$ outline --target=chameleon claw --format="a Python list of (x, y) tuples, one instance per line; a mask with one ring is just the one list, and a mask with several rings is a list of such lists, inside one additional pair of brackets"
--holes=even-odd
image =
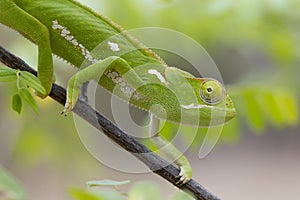
[(63, 115), (67, 116), (67, 115), (73, 108), (72, 103), (71, 102), (67, 100), (64, 108), (62, 112), (61, 111), (61, 115)]
[(176, 182), (176, 184), (181, 186), (187, 183), (191, 178), (191, 176), (189, 176), (189, 174), (185, 171), (184, 167), (181, 166), (180, 169), (180, 173), (175, 177), (180, 179)]

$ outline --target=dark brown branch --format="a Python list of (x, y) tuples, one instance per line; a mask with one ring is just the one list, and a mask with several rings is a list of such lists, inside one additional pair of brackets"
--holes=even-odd
[[(193, 195), (196, 199), (203, 200), (218, 200), (220, 199), (207, 191), (207, 190), (194, 180), (189, 181), (188, 183), (182, 186), (177, 184), (178, 178), (176, 177), (179, 173), (179, 170), (174, 166), (168, 163), (139, 142), (135, 139), (124, 132), (109, 120), (99, 113), (92, 108), (83, 101), (79, 100), (76, 106), (72, 111), (78, 115), (105, 134), (108, 137), (118, 144), (123, 148), (132, 154), (140, 160), (145, 164), (155, 173), (167, 180), (174, 185), (187, 192)], [(20, 70), (27, 71), (35, 75), (38, 73), (27, 65), (24, 61), (10, 53), (0, 46), (0, 61), (7, 66), (11, 68)], [(51, 92), (49, 96), (59, 103), (64, 105), (66, 98), (66, 93), (65, 89), (58, 85), (54, 84)]]

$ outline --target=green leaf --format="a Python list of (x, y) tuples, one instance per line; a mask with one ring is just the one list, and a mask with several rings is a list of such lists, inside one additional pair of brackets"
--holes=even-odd
[[(298, 103), (297, 94), (295, 89), (293, 89), (293, 85), (289, 85), (283, 86), (276, 83), (272, 84), (268, 83), (264, 79), (265, 84), (263, 85), (257, 84), (228, 87), (230, 93), (232, 97), (237, 111), (239, 116), (243, 116), (244, 119), (246, 119), (250, 127), (256, 132), (262, 132), (266, 126), (270, 124), (278, 128), (286, 126), (296, 126), (299, 122), (299, 110)], [(230, 127), (232, 125), (230, 121), (229, 129), (234, 128), (234, 127)], [(277, 79), (283, 80), (283, 76), (281, 79), (276, 77), (276, 81)], [(239, 124), (241, 122), (237, 122), (235, 126)], [(224, 131), (226, 136), (226, 132), (225, 127)]]
[(11, 199), (16, 200), (24, 200), (25, 198), (25, 194), (23, 189), (17, 181), (4, 169), (0, 166), (0, 199), (7, 200)]
[(287, 88), (278, 88), (275, 90), (265, 90), (262, 94), (259, 103), (260, 101), (260, 106), (263, 111), (265, 118), (277, 126), (296, 125), (298, 121), (298, 107), (297, 98), (292, 90), (291, 91), (286, 89)]
[(26, 71), (21, 71), (20, 73), (20, 77), (25, 81), (26, 85), (27, 85), (32, 88), (36, 90), (38, 92), (44, 94), (46, 94), (46, 90), (44, 88), (41, 84), (40, 80), (37, 77), (30, 73)]
[(130, 181), (128, 180), (124, 181), (120, 181), (106, 180), (100, 180), (96, 181), (91, 181), (87, 182), (87, 186), (90, 187), (105, 186), (117, 186), (124, 185), (130, 183)]
[(8, 82), (15, 81), (17, 78), (15, 70), (12, 69), (7, 67), (3, 66), (0, 65), (0, 82)]
[(298, 121), (298, 108), (297, 99), (293, 94), (292, 92), (287, 92), (283, 90), (279, 90), (276, 97), (277, 107), (278, 112), (281, 117), (281, 122), (286, 125), (296, 125)]
[(26, 89), (25, 88), (21, 88), (19, 91), (19, 94), (21, 97), (23, 99), (28, 103), (37, 114), (39, 114), (39, 110), (36, 102), (34, 98), (30, 92)]
[(125, 200), (125, 198), (123, 195), (118, 192), (114, 190), (89, 190), (75, 189), (71, 189), (70, 188), (69, 193), (77, 199), (80, 200)]
[(21, 113), (22, 105), (22, 100), (20, 96), (18, 95), (20, 94), (16, 94), (13, 96), (12, 103), (12, 109), (18, 113), (19, 114)]
[(0, 65), (0, 72), (2, 70), (6, 71), (10, 71), (9, 70), (14, 72), (15, 70), (9, 67), (2, 65)]
[(261, 106), (264, 112), (267, 119), (272, 123), (278, 126), (283, 124), (283, 117), (280, 112), (280, 109), (281, 103), (285, 103), (284, 102), (280, 102), (280, 104), (278, 104), (279, 102), (277, 98), (279, 96), (275, 93), (271, 91), (270, 92), (266, 91), (264, 96), (261, 98), (261, 102), (259, 103), (263, 104)]
[(154, 200), (152, 199), (158, 200), (162, 199), (161, 192), (157, 185), (151, 182), (142, 182), (133, 186), (129, 192), (128, 196), (128, 200)]
[(257, 100), (257, 96), (256, 92), (251, 90), (252, 89), (245, 89), (245, 91), (243, 93), (243, 98), (245, 104), (246, 112), (246, 114), (245, 112), (249, 124), (251, 128), (252, 128), (256, 131), (255, 132), (259, 133), (263, 132), (265, 128), (265, 124), (263, 118), (260, 108), (260, 106)]
[(79, 200), (105, 200), (104, 198), (96, 196), (97, 195), (93, 194), (90, 192), (86, 190), (74, 189), (70, 189), (69, 192), (72, 196)]
[(299, 120), (299, 116), (298, 111), (299, 109), (297, 100), (296, 96), (292, 95), (287, 96), (283, 97), (284, 98), (285, 106), (286, 109), (285, 110), (284, 109), (286, 118), (285, 117), (286, 123), (288, 123), (290, 125), (297, 125)]

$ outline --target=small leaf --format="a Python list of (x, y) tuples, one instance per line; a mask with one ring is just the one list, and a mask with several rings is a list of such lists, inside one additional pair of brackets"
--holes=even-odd
[(21, 113), (22, 105), (22, 101), (20, 96), (18, 95), (20, 94), (16, 94), (13, 96), (12, 103), (12, 109), (18, 113), (19, 114)]
[(16, 75), (8, 75), (4, 76), (0, 76), (0, 82), (12, 82), (16, 80)]
[(259, 104), (256, 98), (257, 98), (256, 92), (249, 89), (248, 91), (246, 88), (244, 92), (243, 90), (243, 99), (245, 103), (246, 111), (247, 112), (246, 114), (248, 122), (250, 126), (253, 130), (258, 133), (262, 133), (264, 131), (265, 127), (264, 120), (260, 109)]
[(0, 65), (0, 72), (1, 70), (8, 71), (13, 71), (14, 73), (15, 70), (9, 67), (2, 65)]
[(16, 72), (13, 70), (7, 67), (4, 67), (0, 66), (0, 82), (8, 82), (15, 81), (17, 79)]
[(23, 99), (28, 103), (37, 114), (39, 114), (39, 110), (36, 102), (34, 98), (30, 92), (26, 89), (25, 88), (21, 88), (19, 91), (19, 94), (22, 98)]
[(37, 77), (30, 73), (26, 71), (21, 71), (20, 74), (20, 76), (25, 82), (28, 86), (34, 89), (38, 92), (44, 94), (46, 94), (46, 90), (44, 88), (41, 84), (40, 80)]
[(130, 183), (130, 181), (128, 180), (124, 181), (120, 181), (106, 180), (100, 180), (96, 181), (91, 181), (87, 182), (87, 186), (90, 187), (105, 186), (117, 186), (124, 185)]

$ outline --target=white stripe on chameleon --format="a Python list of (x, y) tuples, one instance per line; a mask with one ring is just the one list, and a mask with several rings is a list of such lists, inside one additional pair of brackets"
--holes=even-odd
[(72, 36), (70, 31), (65, 27), (59, 24), (58, 20), (54, 20), (53, 22), (52, 20), (52, 28), (53, 30), (57, 30), (59, 31), (61, 36), (71, 43), (76, 47), (80, 49), (81, 53), (85, 58), (86, 59), (91, 62), (94, 63), (100, 61), (94, 58), (93, 57), (87, 48), (86, 48), (76, 40), (74, 36)]
[[(82, 55), (89, 61), (93, 63), (94, 63), (101, 61), (94, 58), (93, 57), (87, 48), (86, 48), (76, 40), (74, 36), (72, 36), (70, 31), (65, 27), (59, 24), (58, 20), (54, 20), (52, 25), (52, 29), (54, 30), (58, 30), (61, 36), (64, 38), (76, 47), (80, 49)], [(125, 95), (125, 96), (129, 97), (133, 96), (134, 98), (139, 99), (140, 97), (139, 95), (117, 72), (113, 71), (108, 71), (106, 74), (107, 77), (111, 78), (114, 83), (120, 85), (120, 89)], [(120, 51), (118, 44), (109, 41), (108, 44), (109, 45), (111, 50), (114, 51)]]
[(156, 75), (159, 80), (163, 83), (167, 83), (166, 79), (156, 70), (155, 69), (151, 69), (147, 71), (149, 72), (147, 73), (151, 74)]
[(187, 109), (200, 109), (205, 107), (208, 108), (213, 108), (213, 106), (205, 105), (196, 105), (193, 103), (189, 105), (181, 105), (182, 108)]
[(205, 106), (203, 105), (194, 105), (194, 102), (193, 104), (187, 105), (181, 105), (182, 108), (187, 109), (195, 109), (202, 108)]
[(120, 51), (119, 45), (116, 43), (115, 43), (108, 41), (108, 45), (109, 45), (111, 50), (114, 51)]
[(110, 71), (106, 72), (106, 76), (111, 79), (114, 83), (120, 86), (120, 90), (124, 93), (126, 97), (130, 98), (132, 96), (136, 99), (140, 99), (140, 97), (138, 93), (125, 81), (123, 77), (119, 75), (120, 74), (114, 71), (108, 70)]

